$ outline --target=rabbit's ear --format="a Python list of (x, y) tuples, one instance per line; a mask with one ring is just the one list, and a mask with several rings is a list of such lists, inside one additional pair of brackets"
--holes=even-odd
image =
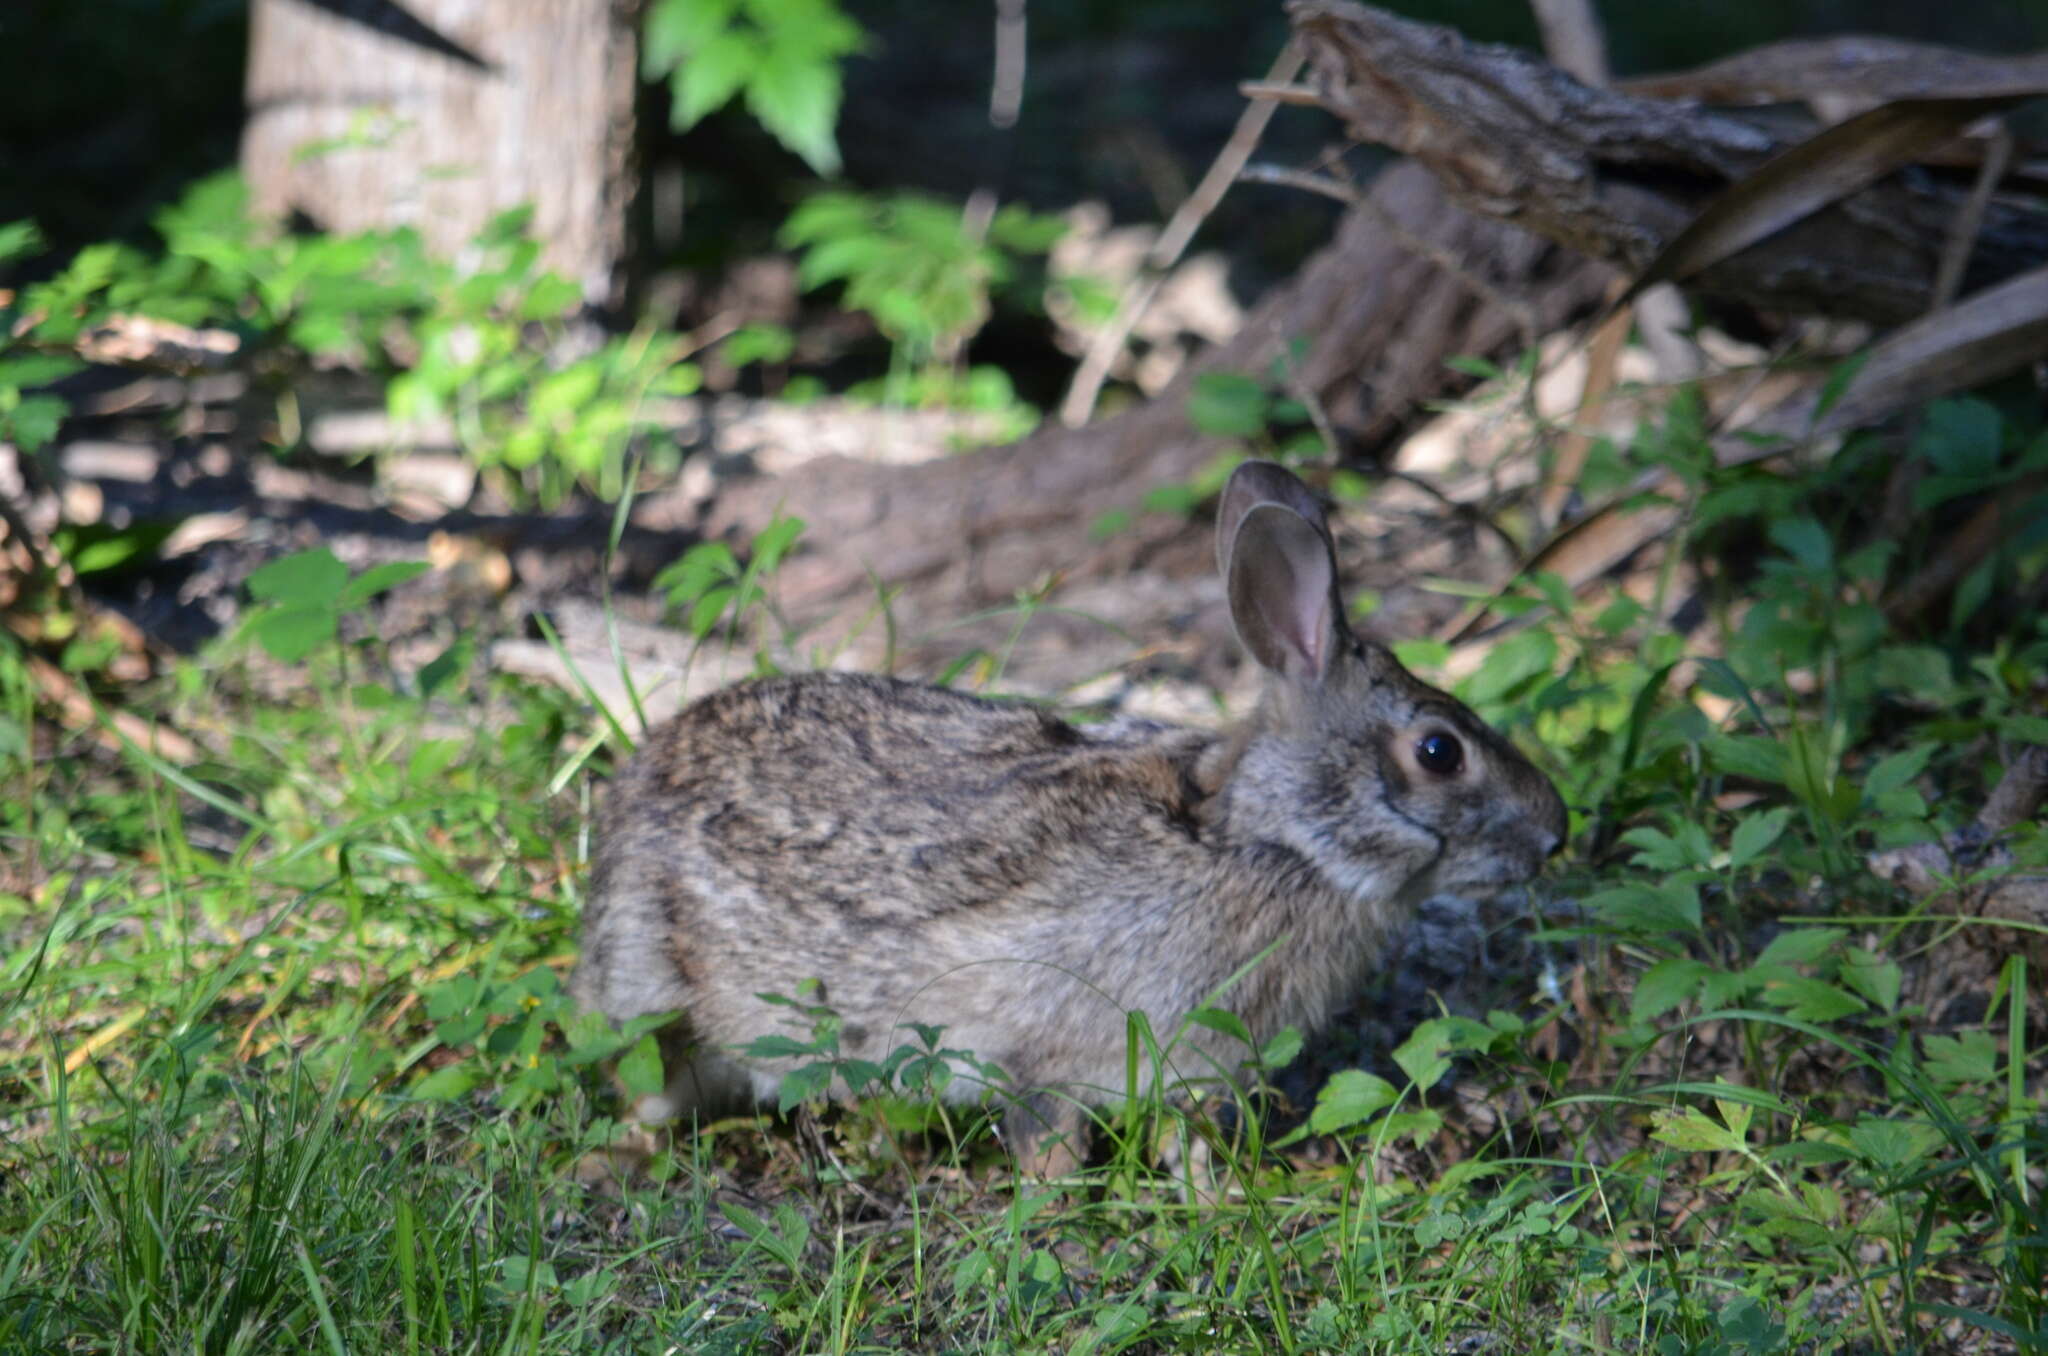
[(1314, 493), (1291, 472), (1273, 462), (1252, 460), (1240, 464), (1232, 473), (1221, 496), (1217, 520), (1216, 549), (1219, 573), (1228, 581), (1239, 527), (1251, 510), (1267, 503), (1286, 508), (1312, 526), (1327, 542), (1329, 537), (1323, 505)]
[(1298, 682), (1320, 683), (1341, 640), (1338, 631), (1341, 615), (1334, 560), (1328, 540), (1318, 526), (1285, 505), (1269, 503), (1254, 506), (1243, 515), (1227, 552), (1226, 582), (1233, 624), (1243, 645), (1262, 666)]

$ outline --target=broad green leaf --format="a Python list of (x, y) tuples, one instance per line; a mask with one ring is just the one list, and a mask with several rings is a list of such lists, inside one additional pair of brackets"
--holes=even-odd
[(1623, 834), (1621, 841), (1641, 849), (1632, 860), (1633, 864), (1655, 871), (1675, 871), (1709, 866), (1713, 857), (1712, 847), (1703, 828), (1690, 822), (1679, 824), (1676, 837), (1646, 825)]
[(1634, 1019), (1640, 1021), (1651, 1020), (1674, 1008), (1691, 997), (1711, 970), (1705, 963), (1687, 957), (1671, 957), (1652, 965), (1637, 981), (1633, 992), (1631, 1012)]
[(17, 220), (0, 225), (0, 265), (22, 257), (42, 247), (43, 239), (35, 223), (28, 220)]
[(1652, 1115), (1652, 1137), (1675, 1148), (1693, 1152), (1739, 1152), (1746, 1147), (1743, 1137), (1693, 1107), (1660, 1109)]
[(642, 72), (645, 79), (652, 81), (661, 79), (730, 26), (737, 10), (737, 0), (656, 0), (647, 11), (642, 40)]
[(1841, 981), (1880, 1010), (1888, 1012), (1896, 1008), (1901, 989), (1902, 975), (1900, 966), (1885, 955), (1858, 947), (1852, 947), (1847, 950), (1839, 973)]
[(250, 630), (260, 645), (275, 658), (286, 663), (298, 662), (323, 645), (333, 641), (337, 634), (338, 615), (331, 606), (281, 606), (260, 615), (251, 623)]
[(1785, 1011), (1788, 1016), (1815, 1023), (1829, 1022), (1867, 1010), (1866, 1002), (1841, 987), (1816, 979), (1793, 977), (1766, 983), (1760, 995), (1761, 1000)]
[(61, 397), (48, 394), (24, 395), (11, 411), (0, 415), (0, 427), (22, 451), (33, 454), (55, 440), (70, 409), (69, 403)]
[(1394, 1060), (1420, 1090), (1426, 1090), (1440, 1081), (1451, 1067), (1450, 1054), (1487, 1049), (1496, 1037), (1495, 1030), (1484, 1024), (1462, 1016), (1428, 1019), (1417, 1025), (1406, 1041), (1394, 1051)]
[(1311, 1131), (1319, 1134), (1336, 1133), (1359, 1125), (1396, 1101), (1399, 1095), (1396, 1089), (1385, 1080), (1360, 1070), (1343, 1070), (1331, 1077), (1319, 1093), (1310, 1120)]
[(1878, 1168), (1893, 1171), (1913, 1166), (1925, 1160), (1944, 1140), (1938, 1128), (1923, 1123), (1867, 1115), (1848, 1130), (1848, 1138), (1851, 1145), (1860, 1156)]
[(1832, 544), (1824, 528), (1809, 516), (1774, 520), (1767, 530), (1771, 540), (1809, 571), (1824, 571), (1832, 564)]
[(1992, 1081), (1998, 1071), (1998, 1049), (1993, 1036), (1985, 1030), (1968, 1030), (1956, 1036), (1924, 1035), (1921, 1039), (1926, 1072), (1947, 1087)]
[(1584, 902), (1588, 910), (1614, 927), (1627, 931), (1655, 932), (1666, 931), (1698, 932), (1700, 927), (1701, 915), (1696, 883), (1681, 879), (1655, 884), (1631, 883), (1596, 893)]
[(1886, 756), (1874, 765), (1864, 777), (1863, 794), (1872, 801), (1904, 786), (1919, 776), (1931, 759), (1937, 748), (1935, 744), (1929, 743)]
[(651, 1033), (641, 1037), (620, 1059), (617, 1065), (617, 1077), (628, 1092), (640, 1098), (661, 1093), (664, 1085), (664, 1070), (656, 1039)]
[(30, 352), (0, 359), (0, 387), (31, 388), (48, 384), (85, 370), (87, 363), (64, 355), (34, 353)]
[(452, 1101), (466, 1094), (482, 1080), (478, 1070), (469, 1064), (451, 1064), (431, 1073), (412, 1084), (410, 1091), (414, 1098), (433, 1101)]
[(818, 1063), (799, 1067), (786, 1074), (780, 1082), (778, 1110), (785, 1114), (812, 1097), (823, 1095), (829, 1088), (834, 1074), (830, 1064)]
[(1758, 966), (1794, 966), (1816, 962), (1839, 946), (1846, 934), (1842, 928), (1798, 928), (1782, 932), (1773, 938), (1754, 963)]
[(325, 546), (292, 554), (270, 562), (251, 573), (246, 582), (251, 597), (261, 601), (272, 601), (293, 606), (334, 608), (349, 579), (348, 569)]
[(338, 610), (345, 611), (358, 607), (373, 597), (427, 572), (431, 567), (428, 563), (416, 561), (396, 561), (383, 563), (372, 567), (350, 581), (337, 597), (335, 605)]
[(460, 636), (438, 655), (420, 668), (416, 678), (421, 695), (432, 697), (451, 682), (465, 675), (473, 661), (475, 646), (474, 638), (466, 633)]
[(746, 84), (747, 109), (786, 147), (801, 157), (817, 174), (828, 176), (837, 174), (841, 162), (834, 135), (841, 97), (840, 73), (834, 61), (804, 57), (783, 47), (766, 52)]
[(1777, 841), (1789, 823), (1792, 811), (1784, 806), (1764, 812), (1746, 815), (1737, 825), (1731, 837), (1728, 862), (1732, 869), (1739, 869), (1750, 864)]
[(686, 131), (741, 91), (761, 66), (766, 52), (757, 36), (744, 30), (728, 29), (695, 46), (675, 69), (670, 126), (676, 132)]
[(1293, 1062), (1303, 1047), (1303, 1037), (1301, 1031), (1293, 1026), (1286, 1026), (1274, 1035), (1259, 1052), (1259, 1062), (1265, 1069), (1276, 1070), (1284, 1068)]
[(1254, 1045), (1250, 1031), (1239, 1017), (1228, 1011), (1212, 1007), (1203, 1007), (1189, 1013), (1187, 1020), (1191, 1023), (1228, 1036), (1249, 1048)]
[(1552, 672), (1556, 659), (1556, 641), (1548, 629), (1532, 627), (1507, 638), (1489, 652), (1478, 669), (1461, 686), (1462, 693), (1469, 702), (1486, 703), (1503, 700), (1528, 680)]

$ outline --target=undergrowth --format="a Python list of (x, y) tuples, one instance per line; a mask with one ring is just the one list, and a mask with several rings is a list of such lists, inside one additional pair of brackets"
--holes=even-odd
[[(1017, 1176), (987, 1114), (936, 1111), (916, 1094), (973, 1061), (925, 1030), (886, 1065), (848, 1069), (819, 1010), (810, 1065), (785, 1088), (784, 1111), (707, 1126), (656, 1157), (650, 1177), (590, 1189), (575, 1171), (611, 1141), (611, 1066), (629, 1087), (659, 1083), (652, 1036), (576, 1015), (565, 995), (595, 784), (631, 737), (575, 698), (471, 671), (463, 637), (425, 669), (394, 666), (367, 617), (413, 570), (387, 566), (355, 577), (324, 551), (286, 558), (252, 578), (246, 626), (130, 704), (208, 736), (205, 759), (179, 767), (101, 723), (68, 733), (44, 718), (24, 653), (0, 650), (0, 886), (0, 1351), (1200, 1350), (1801, 1352), (2035, 1348), (2048, 1344), (2037, 1011), (2023, 954), (1978, 961), (1941, 905), (1908, 905), (1862, 867), (1866, 850), (1932, 839), (1965, 825), (2008, 748), (2040, 740), (2048, 625), (1989, 605), (2040, 581), (2039, 532), (1960, 590), (1945, 626), (1906, 637), (1874, 603), (1917, 547), (1861, 539), (1854, 507), (1890, 465), (1855, 445), (1804, 479), (1709, 464), (1684, 396), (1611, 463), (1618, 482), (1650, 465), (1676, 475), (1684, 553), (1754, 545), (1755, 568), (1723, 574), (1706, 625), (1681, 639), (1661, 599), (1579, 596), (1539, 573), (1491, 604), (1514, 625), (1459, 691), (1542, 753), (1573, 806), (1578, 856), (1548, 887), (1537, 925), (1577, 957), (1571, 978), (1507, 1011), (1444, 1015), (1419, 1027), (1386, 1067), (1337, 1071), (1312, 1102), (1157, 1099), (1102, 1114), (1090, 1165), (1050, 1187)], [(772, 602), (772, 574), (801, 527), (780, 523), (749, 555), (700, 556), (672, 574), (678, 608), (708, 644)], [(1931, 410), (1918, 456), (1989, 490), (2040, 438), (1994, 405), (1967, 400)], [(301, 701), (256, 698), (253, 665), (299, 665)], [(1286, 1039), (1244, 1057), (1266, 1083), (1301, 1047)], [(1171, 1043), (1135, 1024), (1132, 1080)], [(874, 1095), (848, 1106), (820, 1100), (834, 1073)], [(2023, 828), (2012, 842), (2022, 867), (2043, 860), (2042, 835)], [(1228, 999), (1195, 1019), (1231, 1031)], [(1989, 439), (1967, 456), (1940, 437)]]

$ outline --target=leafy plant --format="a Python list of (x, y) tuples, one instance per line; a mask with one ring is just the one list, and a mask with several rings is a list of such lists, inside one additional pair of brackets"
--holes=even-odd
[(841, 99), (840, 61), (862, 50), (863, 33), (834, 0), (657, 0), (647, 10), (642, 48), (642, 73), (647, 80), (668, 80), (672, 93), (670, 125), (682, 132), (738, 95), (762, 126), (820, 175), (836, 175), (841, 162), (834, 135)]
[[(1065, 228), (1064, 222), (1011, 205), (996, 212), (982, 233), (973, 232), (959, 208), (924, 196), (904, 193), (882, 198), (852, 192), (832, 191), (813, 195), (794, 211), (778, 233), (782, 243), (801, 252), (797, 278), (806, 289), (842, 283), (845, 308), (867, 313), (894, 348), (890, 387), (894, 403), (909, 403), (905, 383), (912, 371), (951, 370), (967, 341), (989, 320), (993, 292), (1017, 280), (1017, 256), (1044, 254)], [(957, 388), (941, 382), (923, 393), (949, 395)], [(977, 378), (969, 376), (967, 388), (971, 394)], [(981, 376), (983, 387), (995, 378)]]

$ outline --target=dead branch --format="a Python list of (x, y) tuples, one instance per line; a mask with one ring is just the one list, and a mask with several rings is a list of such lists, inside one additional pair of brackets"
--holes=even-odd
[[(1583, 253), (1640, 273), (1716, 196), (1786, 148), (1776, 133), (1731, 113), (1646, 99), (1582, 84), (1533, 54), (1512, 48), (1472, 44), (1450, 29), (1407, 21), (1347, 0), (1293, 0), (1289, 10), (1305, 42), (1324, 106), (1359, 139), (1404, 151), (1435, 174), (1455, 201), (1475, 212), (1515, 222)], [(1701, 271), (1691, 287), (1761, 307), (1897, 323), (1924, 313), (1932, 302), (1934, 266), (1969, 187), (1928, 176), (1895, 176), (1872, 185)], [(2027, 203), (1992, 199), (1965, 277), (1966, 292), (2008, 278), (2048, 254), (2048, 218)]]

